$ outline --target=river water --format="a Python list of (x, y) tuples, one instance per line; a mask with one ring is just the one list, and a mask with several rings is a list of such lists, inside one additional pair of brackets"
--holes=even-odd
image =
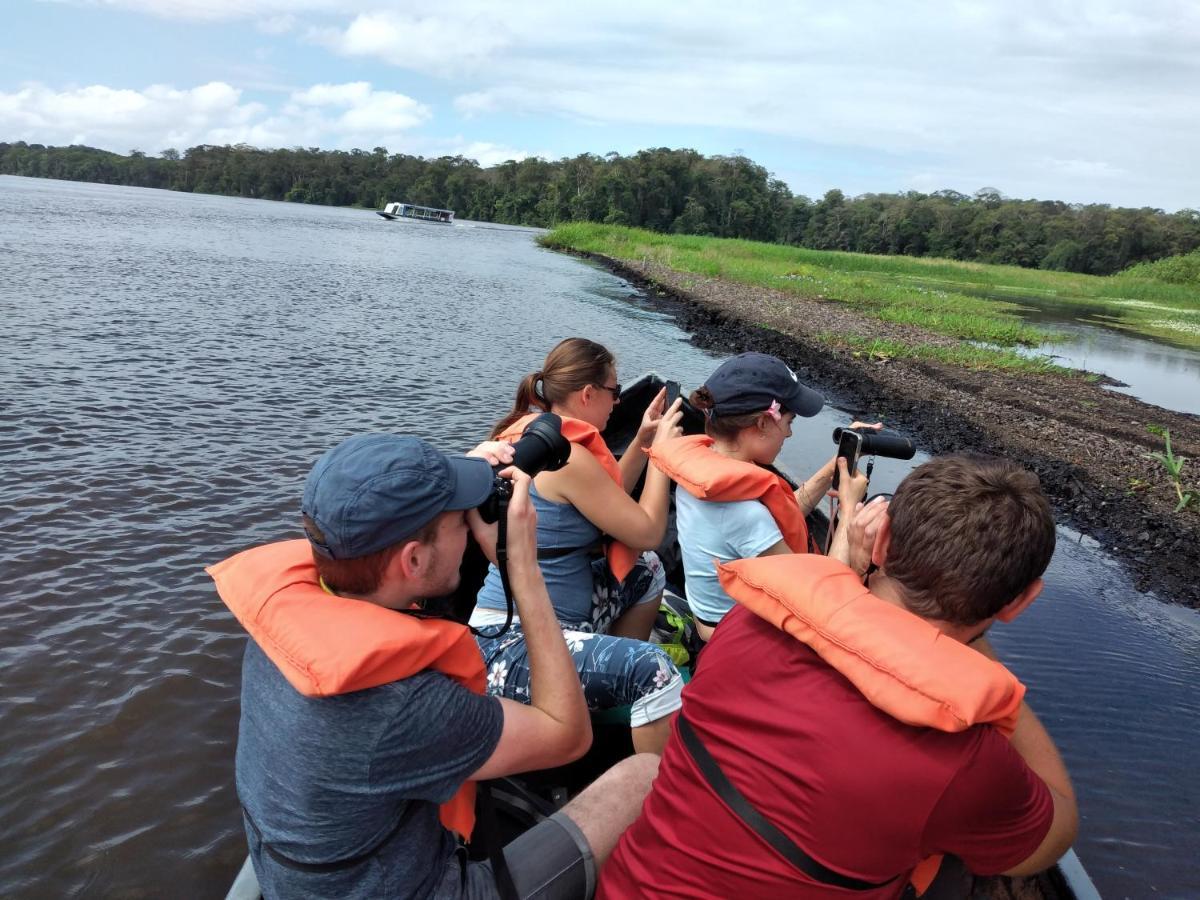
[[(0, 608), (0, 762), (0, 893), (4, 896), (219, 896), (227, 888), (245, 853), (232, 777), (242, 637), (201, 568), (251, 544), (297, 534), (297, 503), (308, 466), (327, 447), (356, 431), (387, 430), (421, 434), (446, 449), (467, 449), (508, 406), (517, 381), (562, 337), (582, 333), (616, 349), (623, 380), (653, 369), (696, 387), (717, 364), (623, 281), (593, 266), (537, 248), (528, 230), (388, 223), (361, 211), (6, 177), (0, 177), (0, 304), (5, 320), (0, 358), (0, 558), (4, 588)], [(1083, 815), (1079, 854), (1105, 897), (1200, 895), (1200, 775), (1194, 761), (1200, 741), (1200, 615), (1135, 592), (1118, 565), (1063, 530), (1043, 596), (1017, 624), (994, 630), (996, 646), (1030, 687), (1030, 700), (1058, 742), (1076, 781)], [(846, 417), (830, 408), (788, 443), (783, 462), (805, 475), (832, 453), (829, 431)], [(887, 490), (903, 476), (905, 465), (881, 460), (873, 486)]]
[[(1112, 319), (1113, 307), (1080, 299), (1073, 300), (1037, 293), (1022, 293), (1015, 289), (1001, 291), (954, 283), (951, 288), (976, 296), (1018, 304), (1015, 314), (1030, 325), (1056, 333), (1055, 341), (1031, 348), (1013, 348), (1021, 354), (1049, 357), (1057, 364), (1107, 376), (1118, 383), (1107, 388), (1171, 411), (1200, 415), (1200, 350), (1133, 333), (1117, 326)], [(945, 289), (949, 283), (908, 279), (908, 283), (923, 284), (935, 290)]]
[(1106, 375), (1121, 383), (1108, 388), (1166, 409), (1200, 416), (1200, 351), (1133, 335), (1116, 329), (1091, 325), (1078, 318), (1071, 320), (1028, 317), (1037, 324), (1044, 322), (1065, 338), (1064, 342), (1044, 345), (1032, 352), (1051, 357), (1057, 364)]

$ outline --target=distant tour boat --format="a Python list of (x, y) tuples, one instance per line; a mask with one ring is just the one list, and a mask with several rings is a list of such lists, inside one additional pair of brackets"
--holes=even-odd
[(403, 203), (394, 202), (386, 205), (383, 211), (377, 211), (378, 215), (388, 220), (400, 218), (406, 218), (442, 224), (453, 224), (454, 216), (454, 211)]

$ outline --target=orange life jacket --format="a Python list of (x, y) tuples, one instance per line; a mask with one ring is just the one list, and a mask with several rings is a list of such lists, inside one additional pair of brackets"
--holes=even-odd
[[(584, 447), (599, 463), (612, 480), (623, 489), (623, 481), (618, 463), (598, 430), (592, 425), (576, 418), (561, 416), (561, 433), (570, 442)], [(633, 568), (640, 555), (637, 551), (611, 538), (606, 544), (605, 551), (610, 570), (619, 582), (623, 582)], [(519, 439), (528, 425), (541, 413), (529, 414), (517, 420), (494, 439), (514, 442)]]
[[(719, 581), (728, 594), (763, 619), (810, 647), (829, 665), (845, 676), (872, 705), (903, 723), (955, 733), (986, 722), (1007, 736), (1012, 735), (1026, 687), (1003, 666), (942, 633), (931, 623), (872, 594), (852, 570), (837, 560), (810, 555), (784, 555), (741, 560), (718, 565)], [(942, 857), (938, 855), (922, 861), (909, 877), (919, 893), (925, 890), (936, 874)]]
[(697, 499), (719, 502), (758, 500), (768, 508), (792, 553), (820, 552), (811, 541), (804, 515), (790, 485), (784, 478), (756, 464), (729, 458), (713, 450), (714, 439), (704, 435), (676, 437), (646, 450), (652, 461), (660, 470)]
[[(242, 552), (206, 569), (215, 582), (220, 597), (267, 656), (300, 694), (312, 697), (329, 697), (379, 686), (431, 669), (442, 673), (476, 693), (485, 693), (486, 669), (479, 648), (466, 626), (446, 620), (418, 618), (368, 602), (330, 594), (321, 587), (307, 539), (271, 543)], [(447, 828), (468, 839), (474, 826), (474, 782), (466, 782), (450, 801), (440, 806), (440, 819)]]

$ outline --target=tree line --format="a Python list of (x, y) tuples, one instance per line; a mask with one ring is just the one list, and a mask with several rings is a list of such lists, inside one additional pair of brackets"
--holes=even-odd
[(788, 186), (746, 156), (706, 156), (689, 149), (649, 148), (629, 156), (585, 154), (555, 161), (533, 158), (487, 167), (460, 156), (429, 159), (375, 150), (326, 151), (315, 148), (265, 150), (243, 145), (164, 150), (157, 158), (135, 150), (126, 156), (83, 146), (57, 147), (0, 141), (0, 173), (307, 203), (375, 208), (396, 200), (454, 210), (463, 219), (548, 227), (564, 221), (592, 221), (641, 227), (659, 231), (767, 241), (828, 250), (938, 257), (1096, 274), (1111, 274), (1133, 264), (1188, 252), (1200, 246), (1200, 211), (1188, 209), (1169, 214), (1157, 209), (1010, 199), (991, 187), (966, 195), (951, 190), (846, 196), (835, 188), (816, 201), (790, 192)]

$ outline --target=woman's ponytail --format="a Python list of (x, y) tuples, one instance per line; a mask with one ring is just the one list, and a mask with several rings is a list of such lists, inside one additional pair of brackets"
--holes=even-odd
[(615, 367), (614, 356), (602, 345), (584, 338), (567, 338), (553, 348), (543, 364), (543, 369), (525, 376), (519, 385), (513, 408), (493, 429), (492, 438), (496, 438), (533, 409), (550, 411), (554, 404), (563, 402), (573, 393), (588, 385), (603, 385)]
[(716, 402), (710, 391), (705, 387), (701, 387), (691, 393), (689, 400), (692, 406), (705, 414), (705, 431), (708, 436), (716, 439), (735, 440), (741, 431), (757, 424), (758, 413), (718, 416), (715, 410)]
[(495, 440), (518, 420), (530, 412), (531, 408), (549, 412), (550, 406), (537, 389), (538, 383), (543, 379), (541, 370), (524, 376), (518, 387), (512, 410), (496, 424), (492, 432), (491, 439)]
[(712, 395), (706, 387), (700, 387), (691, 393), (689, 400), (690, 404), (698, 410), (707, 413), (715, 407), (715, 401)]

